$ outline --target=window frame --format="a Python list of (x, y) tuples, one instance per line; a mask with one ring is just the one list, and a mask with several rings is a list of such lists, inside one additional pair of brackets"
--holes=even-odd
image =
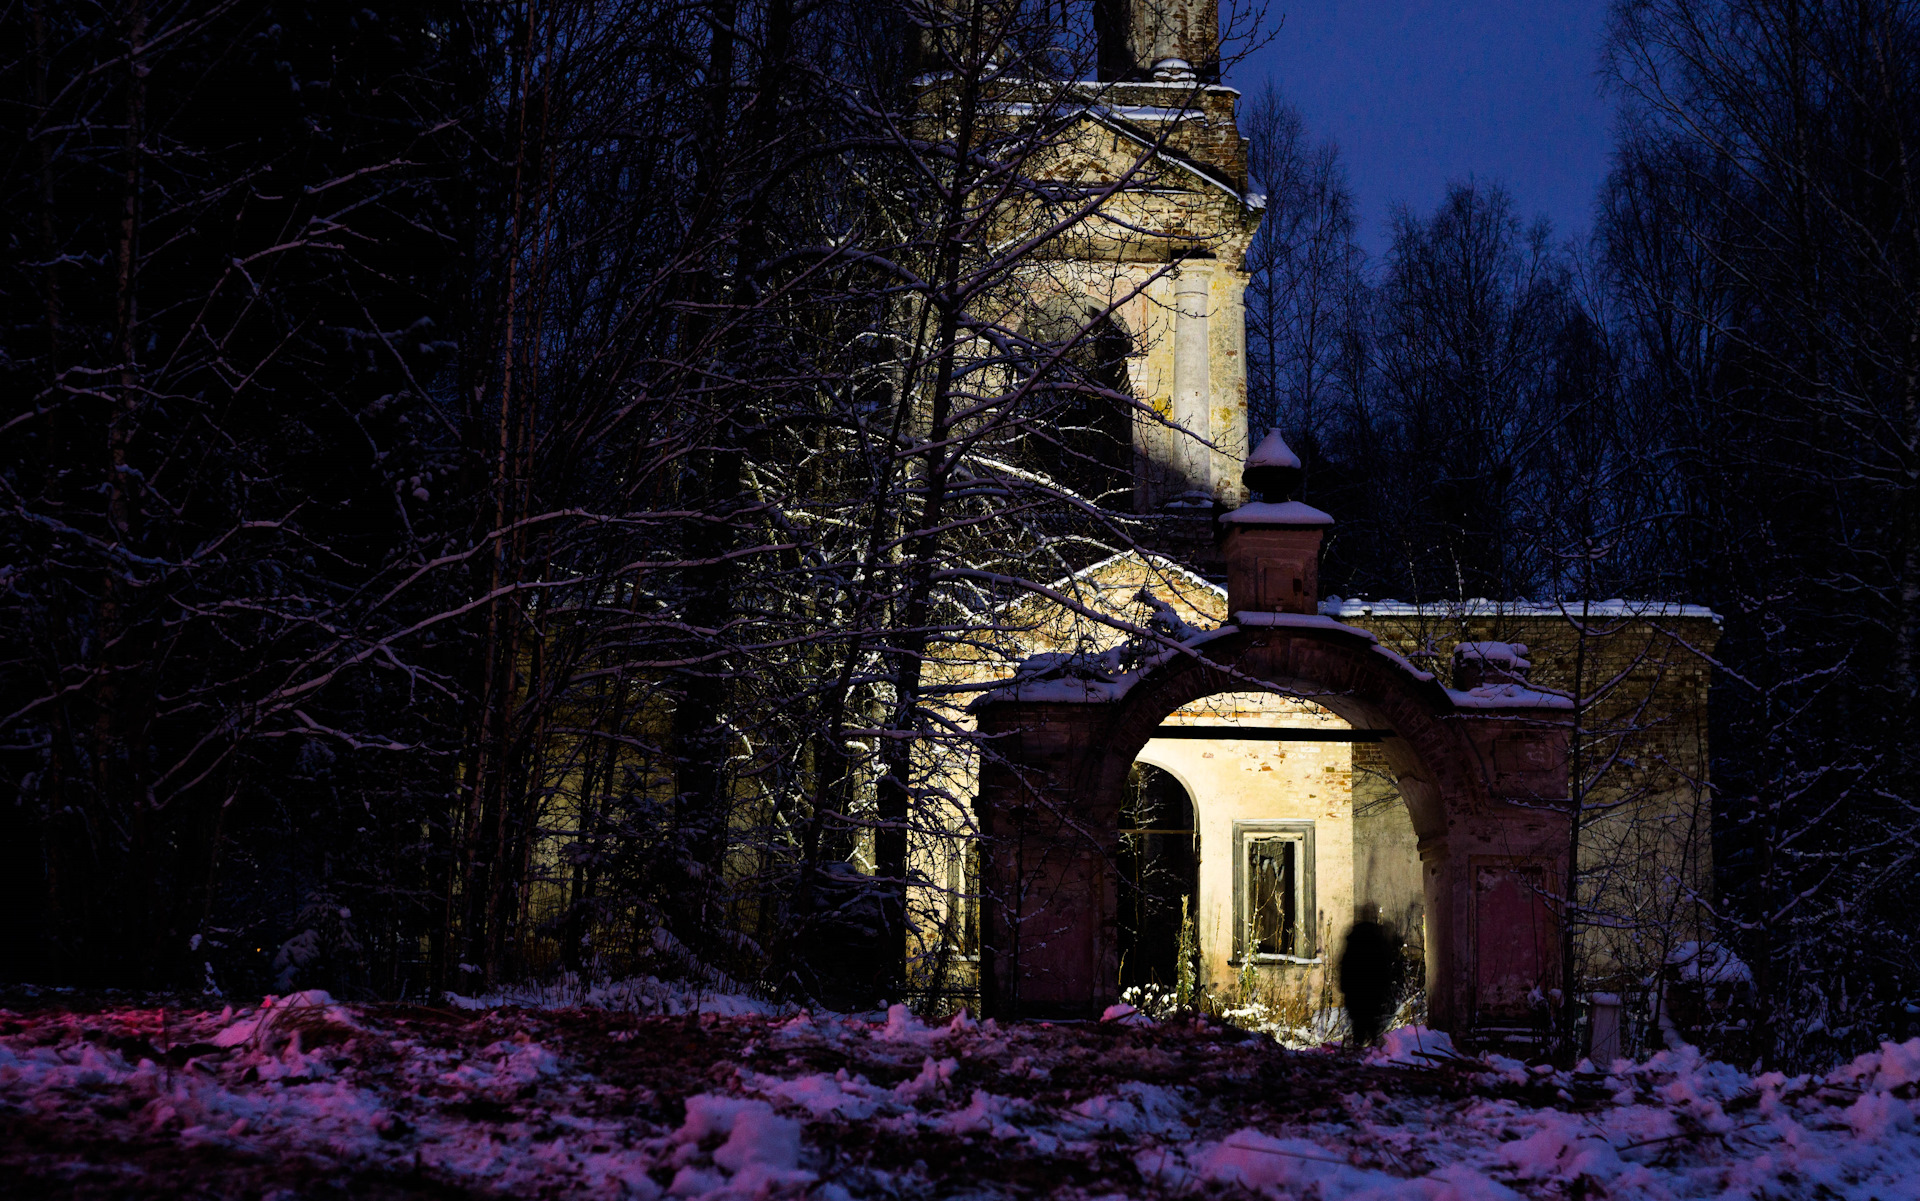
[[(1318, 912), (1315, 873), (1315, 823), (1308, 819), (1233, 821), (1233, 965), (1256, 964), (1318, 964), (1323, 962), (1318, 939)], [(1251, 843), (1274, 838), (1299, 841), (1296, 877), (1296, 945), (1310, 952), (1304, 956), (1249, 952), (1248, 855)]]

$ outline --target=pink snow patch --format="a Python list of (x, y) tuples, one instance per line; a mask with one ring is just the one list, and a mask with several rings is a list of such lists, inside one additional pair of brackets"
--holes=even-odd
[(1602, 1180), (1610, 1179), (1624, 1168), (1612, 1144), (1594, 1129), (1569, 1121), (1546, 1121), (1540, 1129), (1528, 1137), (1504, 1144), (1499, 1151), (1499, 1159), (1522, 1178), (1532, 1180), (1559, 1178), (1570, 1180), (1583, 1175)]
[(950, 1057), (937, 1061), (930, 1056), (924, 1059), (922, 1068), (913, 1080), (904, 1082), (895, 1088), (895, 1095), (903, 1100), (911, 1102), (923, 1096), (938, 1092), (952, 1077), (958, 1069), (958, 1061)]
[(1882, 1141), (1910, 1122), (1913, 1115), (1908, 1104), (1883, 1092), (1869, 1092), (1862, 1095), (1846, 1110), (1844, 1116), (1848, 1124), (1861, 1139), (1871, 1142)]
[(486, 1058), (470, 1060), (440, 1077), (444, 1083), (476, 1091), (512, 1092), (560, 1072), (560, 1060), (539, 1043), (503, 1040), (484, 1048), (480, 1054)]
[(1336, 1156), (1324, 1147), (1302, 1138), (1279, 1138), (1244, 1128), (1195, 1156), (1193, 1162), (1201, 1179), (1211, 1183), (1236, 1184), (1249, 1189), (1271, 1189), (1318, 1190), (1324, 1197), (1330, 1190), (1340, 1196), (1350, 1192), (1360, 1174), (1343, 1156)]
[(763, 1103), (741, 1111), (737, 1116), (727, 1142), (713, 1152), (714, 1163), (730, 1173), (738, 1174), (751, 1165), (762, 1165), (773, 1170), (790, 1171), (798, 1167), (801, 1144), (799, 1123), (777, 1115)]
[(949, 1028), (929, 1028), (904, 1005), (896, 1003), (888, 1008), (885, 1026), (874, 1032), (872, 1036), (876, 1041), (925, 1045), (944, 1038), (949, 1034)]
[(850, 1077), (844, 1068), (834, 1076), (816, 1073), (785, 1080), (769, 1075), (752, 1075), (747, 1083), (753, 1091), (804, 1109), (813, 1121), (833, 1116), (849, 1120), (863, 1120), (873, 1115), (889, 1095), (888, 1090), (872, 1085), (864, 1075)]
[(956, 1135), (986, 1133), (997, 1139), (1009, 1139), (1021, 1137), (1022, 1133), (1009, 1119), (1019, 1104), (1009, 1098), (974, 1089), (969, 1106), (964, 1109), (951, 1111), (931, 1123), (933, 1129)]
[(1132, 1136), (1147, 1135), (1184, 1139), (1192, 1134), (1180, 1118), (1186, 1107), (1180, 1095), (1167, 1087), (1141, 1082), (1126, 1082), (1119, 1086), (1116, 1094), (1100, 1094), (1077, 1103), (1072, 1110), (1077, 1119), (1072, 1125), (1088, 1127), (1088, 1133), (1115, 1133)]
[(1278, 1138), (1245, 1128), (1184, 1158), (1168, 1150), (1141, 1152), (1134, 1159), (1143, 1176), (1173, 1191), (1188, 1192), (1209, 1185), (1227, 1185), (1278, 1197), (1312, 1197), (1322, 1201), (1515, 1201), (1519, 1195), (1464, 1164), (1451, 1164), (1427, 1176), (1408, 1179), (1352, 1165), (1342, 1154), (1303, 1138)]
[(1864, 1054), (1828, 1077), (1836, 1081), (1858, 1082), (1862, 1087), (1889, 1090), (1920, 1082), (1920, 1037), (1901, 1044), (1882, 1042), (1878, 1051)]
[(590, 1154), (581, 1161), (582, 1176), (588, 1188), (624, 1196), (629, 1201), (655, 1201), (662, 1194), (659, 1186), (648, 1174), (645, 1161), (623, 1153)]
[(1461, 1058), (1448, 1034), (1421, 1026), (1406, 1026), (1390, 1030), (1385, 1034), (1382, 1045), (1368, 1053), (1365, 1060), (1369, 1065), (1430, 1067), (1445, 1061)]
[(712, 1163), (728, 1175), (726, 1180), (689, 1162), (681, 1169), (669, 1191), (679, 1196), (697, 1196), (725, 1189), (732, 1195), (763, 1196), (776, 1189), (794, 1187), (814, 1182), (816, 1175), (799, 1169), (802, 1127), (797, 1121), (779, 1116), (766, 1101), (701, 1094), (686, 1099), (686, 1121), (672, 1138), (688, 1151), (714, 1135), (726, 1135), (726, 1141), (712, 1152)]
[(281, 997), (269, 995), (264, 998), (258, 1011), (243, 1017), (209, 1039), (213, 1046), (225, 1048), (234, 1047), (253, 1041), (264, 1041), (276, 1026), (295, 1020), (294, 1014), (300, 1019), (322, 1019), (327, 1022), (350, 1027), (355, 1024), (348, 1010), (337, 1003), (325, 990), (311, 989)]

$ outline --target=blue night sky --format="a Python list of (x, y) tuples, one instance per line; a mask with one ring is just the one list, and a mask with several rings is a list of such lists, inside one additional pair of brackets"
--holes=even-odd
[(1596, 67), (1607, 7), (1603, 0), (1472, 0), (1447, 4), (1428, 0), (1276, 0), (1268, 19), (1284, 21), (1273, 44), (1236, 68), (1229, 80), (1251, 99), (1269, 80), (1299, 108), (1314, 138), (1337, 141), (1360, 205), (1360, 242), (1376, 255), (1386, 247), (1392, 206), (1404, 203), (1417, 212), (1430, 211), (1451, 179), (1499, 180), (1511, 190), (1523, 219), (1544, 215), (1552, 222), (1556, 241), (1588, 231), (1592, 200), (1608, 166), (1611, 103), (1600, 95)]

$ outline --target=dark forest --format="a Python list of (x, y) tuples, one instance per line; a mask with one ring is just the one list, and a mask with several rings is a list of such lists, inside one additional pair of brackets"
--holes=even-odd
[[(415, 1001), (527, 982), (648, 976), (846, 1007), (905, 997), (942, 1013), (969, 881), (917, 868), (912, 838), (970, 839), (966, 763), (998, 753), (962, 717), (977, 689), (941, 667), (994, 646), (1005, 606), (1146, 539), (1123, 480), (1129, 422), (1159, 420), (1129, 391), (1112, 316), (1030, 303), (1044, 251), (1131, 182), (1077, 191), (1041, 169), (1072, 134), (1073, 85), (1010, 115), (1005, 79), (1094, 80), (1107, 37), (1099, 5), (891, 0), (597, 0), (575, 3), (13, 0), (0, 21), (0, 979), (86, 989), (284, 991)], [(1300, 498), (1333, 514), (1321, 592), (1413, 602), (1663, 600), (1710, 606), (1725, 622), (1712, 662), (1710, 934), (1754, 969), (1750, 1057), (1789, 1069), (1826, 1066), (1918, 1031), (1920, 959), (1920, 15), (1904, 4), (1619, 0), (1603, 57), (1619, 135), (1590, 236), (1573, 240), (1520, 212), (1498, 181), (1459, 182), (1433, 211), (1399, 211), (1384, 258), (1364, 254), (1340, 157), (1272, 90), (1249, 89), (1238, 118), (1265, 216), (1245, 261), (1250, 425), (1281, 428), (1306, 467)], [(1223, 6), (1222, 70), (1281, 23)], [(1171, 625), (1085, 612), (1133, 637), (1178, 641)]]

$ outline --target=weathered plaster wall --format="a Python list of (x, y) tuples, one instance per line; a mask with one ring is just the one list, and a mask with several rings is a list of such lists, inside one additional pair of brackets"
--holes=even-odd
[(1381, 919), (1392, 926), (1405, 940), (1417, 959), (1424, 957), (1426, 904), (1416, 835), (1405, 803), (1393, 781), (1392, 772), (1375, 744), (1357, 744), (1353, 750), (1352, 785), (1354, 880), (1354, 909), (1369, 902), (1378, 905)]
[[(1248, 448), (1244, 294), (1248, 278), (1235, 259), (1190, 259), (1174, 267), (1164, 262), (1110, 261), (1050, 262), (1034, 270), (1029, 283), (1033, 290), (1080, 299), (1095, 313), (1110, 312), (1129, 337), (1133, 351), (1128, 361), (1128, 379), (1141, 403), (1134, 420), (1135, 510), (1149, 513), (1183, 492), (1198, 488), (1230, 508), (1244, 503), (1249, 496), (1238, 476)], [(1175, 426), (1181, 415), (1176, 408), (1178, 297), (1182, 277), (1200, 276), (1205, 288), (1206, 402), (1203, 427), (1185, 433)], [(1203, 466), (1197, 474), (1187, 466), (1197, 458)]]
[[(1450, 673), (1452, 650), (1458, 642), (1498, 640), (1528, 645), (1533, 685), (1587, 697), (1577, 731), (1587, 819), (1580, 838), (1580, 856), (1588, 887), (1581, 904), (1605, 916), (1581, 933), (1582, 970), (1589, 976), (1637, 980), (1662, 963), (1675, 942), (1695, 938), (1713, 892), (1707, 726), (1711, 654), (1720, 634), (1717, 618), (1695, 607), (1604, 602), (1586, 611), (1478, 602), (1456, 607), (1346, 601), (1329, 605), (1342, 622), (1364, 629), (1444, 679)], [(1401, 870), (1412, 831), (1387, 817), (1398, 792), (1364, 752), (1356, 765), (1357, 859), (1386, 916), (1421, 903), (1421, 883)]]
[[(1138, 760), (1165, 769), (1181, 781), (1194, 801), (1200, 841), (1200, 867), (1196, 925), (1204, 985), (1218, 993), (1230, 990), (1240, 983), (1241, 964), (1234, 956), (1234, 821), (1299, 820), (1314, 822), (1314, 952), (1311, 963), (1259, 963), (1254, 968), (1261, 994), (1313, 1006), (1327, 993), (1328, 972), (1353, 913), (1352, 745), (1344, 742), (1209, 740), (1158, 738), (1149, 741)], [(1226, 694), (1181, 709), (1165, 725), (1253, 725), (1325, 730), (1346, 729), (1348, 723), (1309, 702), (1258, 694)]]

